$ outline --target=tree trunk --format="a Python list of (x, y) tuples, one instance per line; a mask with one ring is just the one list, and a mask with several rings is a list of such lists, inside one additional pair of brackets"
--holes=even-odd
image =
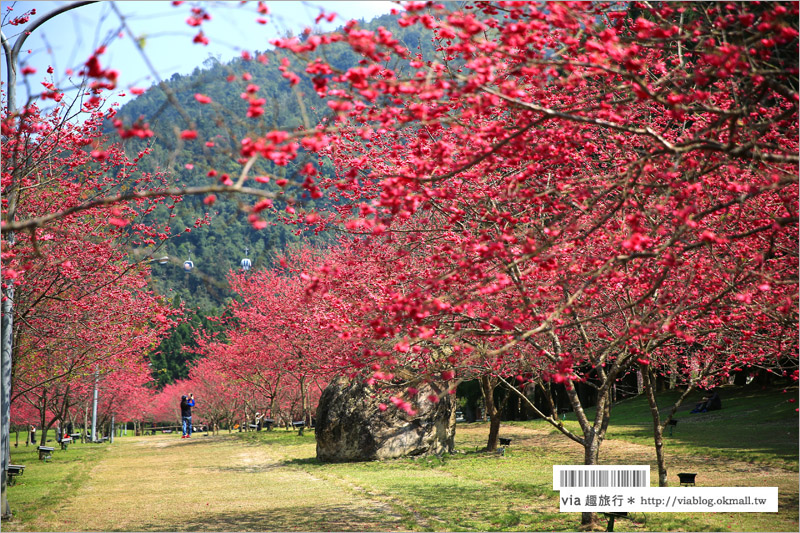
[[(597, 394), (596, 401), (596, 416), (591, 426), (588, 420), (583, 419), (582, 423), (584, 455), (584, 466), (591, 466), (599, 464), (599, 450), (606, 433), (610, 417), (610, 390), (605, 390)], [(583, 413), (582, 404), (574, 386), (567, 386), (566, 390), (576, 416)], [(583, 529), (591, 529), (597, 521), (597, 513), (583, 512), (581, 522)]]
[(271, 430), (273, 426), (277, 427), (278, 419), (276, 412), (277, 397), (274, 393), (270, 398), (269, 411), (269, 418), (273, 419), (273, 424), (269, 425), (268, 430)]
[(308, 397), (307, 386), (304, 378), (301, 381), (301, 399), (303, 415), (303, 420), (305, 424), (310, 426), (310, 411), (308, 403)]
[(489, 434), (486, 449), (488, 451), (495, 451), (497, 448), (499, 435), (500, 419), (498, 410), (494, 400), (494, 391), (499, 381), (493, 376), (485, 375), (480, 378), (481, 389), (484, 397), (486, 415), (490, 421)]
[(666, 464), (663, 442), (663, 427), (661, 423), (660, 415), (650, 373), (646, 367), (641, 369), (644, 379), (644, 391), (647, 397), (653, 422), (653, 429), (654, 443), (656, 454), (658, 470), (659, 487), (668, 487), (668, 482)]
[[(584, 465), (588, 466), (597, 465), (599, 457), (600, 440), (596, 433), (595, 434), (593, 429), (589, 434), (584, 434)], [(596, 513), (590, 512), (582, 512), (581, 517), (581, 524), (583, 529), (592, 529), (598, 518)]]
[(40, 407), (40, 424), (39, 426), (41, 430), (41, 435), (39, 439), (40, 443), (39, 446), (46, 446), (46, 441), (48, 428), (46, 425), (46, 407)]
[(88, 433), (88, 404), (84, 411), (84, 421), (82, 439), (83, 444), (84, 442), (85, 444)]

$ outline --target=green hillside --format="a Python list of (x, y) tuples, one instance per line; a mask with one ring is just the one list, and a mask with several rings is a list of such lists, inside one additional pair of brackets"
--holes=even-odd
[[(179, 106), (171, 105), (169, 95), (157, 83), (119, 110), (118, 116), (127, 127), (138, 121), (148, 123), (155, 136), (146, 140), (126, 139), (125, 150), (133, 156), (148, 145), (153, 152), (139, 163), (143, 171), (167, 171), (172, 184), (191, 186), (213, 183), (226, 173), (235, 178), (243, 167), (237, 160), (239, 140), (245, 137), (258, 138), (275, 129), (291, 130), (311, 128), (324, 118), (329, 108), (315, 93), (309, 76), (303, 73), (305, 63), (280, 51), (254, 51), (251, 60), (238, 58), (225, 65), (210, 57), (188, 77), (175, 74), (163, 83)], [(253, 230), (241, 208), (242, 198), (220, 197), (212, 206), (203, 205), (203, 197), (188, 197), (171, 208), (162, 205), (149, 216), (149, 220), (168, 221), (175, 236), (165, 246), (170, 256), (194, 261), (197, 275), (187, 275), (175, 267), (154, 269), (155, 288), (162, 293), (170, 290), (190, 306), (211, 310), (219, 308), (230, 295), (224, 285), (227, 272), (238, 267), (245, 248), (249, 249), (254, 268), (269, 267), (276, 255), (300, 239), (321, 239), (281, 223), (274, 214), (267, 214), (269, 226), (262, 230)], [(310, 160), (309, 156), (303, 156), (283, 167), (262, 161), (257, 162), (250, 175), (267, 173), (290, 180), (285, 195), (298, 201), (301, 208), (309, 209), (326, 202), (325, 198), (314, 200), (300, 185), (296, 170)], [(430, 59), (435, 53), (431, 37), (423, 38), (419, 28), (401, 28), (390, 14), (364, 24), (370, 30), (384, 25), (414, 53)], [(343, 71), (357, 64), (360, 58), (345, 43), (337, 43), (325, 49), (325, 60)], [(248, 104), (241, 96), (251, 84), (257, 86), (256, 96), (265, 100), (265, 113), (259, 118), (246, 118)], [(301, 75), (301, 82), (293, 88), (278, 69), (284, 56), (290, 58), (292, 70)], [(178, 132), (191, 127), (199, 133), (198, 139), (190, 141), (181, 140)], [(272, 182), (264, 185), (248, 182), (249, 186), (275, 191), (280, 189)], [(197, 93), (210, 97), (214, 103), (202, 105), (194, 99)], [(195, 228), (195, 222), (209, 214), (211, 223)], [(326, 162), (321, 171), (330, 177), (335, 170)], [(275, 202), (276, 212), (282, 212), (287, 205), (281, 200)], [(210, 170), (217, 171), (217, 177), (208, 177)]]
[[(707, 457), (724, 458), (767, 464), (798, 471), (797, 445), (798, 439), (798, 387), (786, 381), (786, 388), (777, 383), (772, 386), (751, 385), (747, 386), (726, 385), (718, 388), (724, 406), (719, 411), (691, 414), (692, 409), (706, 393), (700, 390), (694, 392), (684, 402), (674, 416), (678, 421), (671, 434), (668, 428), (664, 433), (667, 450), (677, 446), (687, 452)], [(613, 407), (607, 438), (626, 441), (647, 446), (653, 446), (653, 424), (646, 398), (641, 395), (617, 403)], [(673, 390), (659, 393), (657, 398), (662, 416), (666, 415), (681, 391)], [(564, 424), (576, 431), (580, 431), (573, 413), (568, 413)], [(594, 409), (587, 409), (587, 416), (594, 417)], [(528, 422), (505, 422), (509, 424), (532, 424)], [(541, 420), (532, 423), (545, 424)]]
[[(120, 108), (117, 116), (127, 128), (136, 123), (147, 124), (154, 134), (150, 139), (127, 138), (124, 145), (126, 152), (133, 157), (147, 147), (152, 153), (140, 161), (139, 168), (146, 172), (165, 172), (171, 185), (195, 186), (214, 183), (226, 173), (235, 180), (242, 168), (238, 151), (241, 138), (260, 138), (273, 130), (295, 130), (314, 127), (328, 112), (328, 106), (314, 91), (310, 77), (304, 74), (304, 62), (281, 51), (253, 51), (250, 60), (239, 58), (225, 64), (211, 56), (188, 76), (175, 74)], [(153, 264), (153, 289), (199, 311), (195, 317), (220, 314), (231, 295), (225, 279), (229, 271), (238, 269), (247, 248), (254, 269), (268, 268), (287, 247), (299, 242), (324, 242), (329, 236), (305, 231), (282, 222), (279, 216), (287, 206), (283, 198), (289, 198), (300, 212), (326, 205), (327, 197), (313, 199), (301, 186), (303, 179), (296, 171), (311, 160), (311, 154), (301, 154), (298, 159), (282, 166), (260, 160), (251, 169), (250, 176), (266, 174), (287, 179), (290, 183), (282, 189), (271, 180), (267, 185), (249, 181), (248, 186), (280, 193), (273, 212), (261, 212), (269, 225), (258, 231), (249, 224), (244, 207), (253, 199), (221, 195), (213, 205), (205, 205), (202, 197), (187, 197), (160, 206), (143, 219), (151, 223), (168, 221), (173, 236), (153, 256), (169, 255), (173, 260), (165, 265)], [(188, 325), (184, 325), (152, 357), (160, 385), (186, 375), (186, 357), (181, 348), (189, 336)], [(436, 52), (430, 36), (424, 37), (418, 28), (400, 28), (392, 15), (385, 15), (364, 24), (367, 29), (388, 28), (413, 53), (430, 60)], [(361, 58), (345, 43), (337, 43), (325, 49), (325, 60), (341, 71), (356, 65)], [(248, 102), (241, 97), (249, 88), (254, 96), (265, 99), (263, 116), (247, 118)], [(301, 81), (293, 88), (279, 69), (285, 56)], [(180, 131), (192, 128), (199, 133), (196, 140), (181, 140)], [(327, 178), (333, 176), (334, 170), (330, 162), (323, 162), (322, 171)], [(194, 94), (203, 94), (212, 100), (212, 104), (199, 104)], [(179, 266), (186, 260), (193, 261), (194, 269), (187, 273)]]

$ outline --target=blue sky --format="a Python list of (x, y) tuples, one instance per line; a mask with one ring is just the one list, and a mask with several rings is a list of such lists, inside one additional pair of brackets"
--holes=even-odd
[[(240, 55), (242, 49), (262, 51), (271, 48), (269, 41), (290, 31), (297, 35), (306, 27), (314, 25), (314, 20), (322, 9), (338, 14), (331, 24), (323, 20), (317, 25), (323, 29), (333, 29), (351, 18), (368, 20), (398, 7), (391, 2), (369, 1), (265, 2), (270, 11), (267, 25), (257, 24), (256, 2), (186, 2), (175, 8), (170, 1), (117, 1), (116, 6), (137, 38), (144, 38), (145, 51), (163, 80), (175, 73), (188, 74), (212, 55), (224, 61)], [(119, 33), (121, 21), (110, 2), (99, 2), (63, 14), (45, 23), (27, 38), (20, 55), (22, 64), (37, 68), (37, 73), (27, 76), (31, 91), (37, 94), (43, 89), (40, 83), (45, 79), (48, 66), (53, 65), (56, 85), (64, 90), (72, 85), (64, 71), (71, 67), (76, 73), (102, 41)], [(131, 96), (127, 88), (133, 86), (146, 88), (156, 81), (130, 38), (126, 34), (123, 38), (114, 37), (101, 59), (102, 68), (112, 67), (120, 71), (117, 93), (124, 92), (127, 96), (110, 99), (123, 103)], [(34, 8), (38, 11), (31, 21), (69, 2), (43, 1), (4, 2), (1, 7), (4, 21)], [(203, 23), (202, 29), (211, 42), (206, 46), (191, 42), (199, 30), (186, 24), (194, 5), (206, 8), (212, 17), (212, 21)], [(25, 26), (5, 25), (2, 30), (12, 44)], [(21, 80), (17, 94), (21, 104), (27, 98), (29, 90)], [(2, 79), (6, 81), (5, 59), (2, 60)], [(13, 7), (10, 16), (6, 7)]]

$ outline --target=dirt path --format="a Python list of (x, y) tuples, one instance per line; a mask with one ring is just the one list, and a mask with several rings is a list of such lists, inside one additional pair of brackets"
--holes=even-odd
[(248, 445), (231, 436), (203, 437), (185, 441), (171, 434), (127, 439), (92, 468), (89, 482), (74, 494), (68, 495), (58, 509), (25, 526), (30, 531), (93, 531), (295, 531), (324, 530), (331, 531), (394, 530), (403, 529), (397, 516), (392, 515), (389, 506), (332, 480), (322, 480), (305, 472), (299, 467), (285, 462), (267, 446)]

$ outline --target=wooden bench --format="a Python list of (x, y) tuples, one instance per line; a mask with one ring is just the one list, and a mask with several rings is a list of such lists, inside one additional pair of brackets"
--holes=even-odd
[(510, 446), (511, 444), (512, 439), (510, 438), (501, 438), (503, 437), (499, 438), (499, 442), (501, 446)]
[(68, 447), (68, 445), (72, 442), (72, 438), (62, 438), (61, 442), (60, 443), (61, 449), (66, 451)]
[(696, 473), (678, 473), (679, 481), (680, 486), (688, 486), (690, 485), (695, 486), (695, 481)]
[(9, 464), (7, 468), (7, 474), (8, 478), (7, 482), (9, 486), (15, 485), (16, 481), (16, 477), (24, 473), (25, 465), (13, 465)]
[(79, 431), (78, 433), (73, 433), (69, 434), (70, 440), (71, 438), (73, 442), (76, 442), (81, 439), (82, 435)]
[(38, 449), (39, 455), (39, 459), (46, 461), (52, 457), (52, 453), (55, 448), (51, 447), (43, 446), (39, 446)]

